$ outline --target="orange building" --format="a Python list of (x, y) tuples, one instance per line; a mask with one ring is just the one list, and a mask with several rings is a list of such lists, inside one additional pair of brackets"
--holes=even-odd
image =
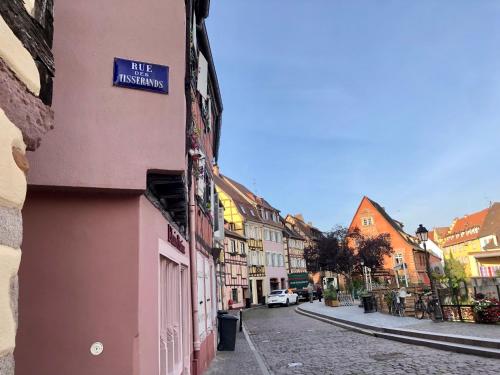
[[(394, 268), (401, 263), (406, 263), (406, 276), (408, 279), (408, 284), (415, 284), (420, 283), (429, 284), (429, 280), (426, 271), (425, 253), (419, 246), (418, 239), (403, 230), (403, 223), (395, 220), (390, 217), (382, 206), (365, 196), (364, 196), (357, 210), (349, 227), (350, 231), (357, 227), (364, 236), (375, 236), (384, 233), (389, 233), (391, 240), (391, 244), (394, 250), (392, 256), (385, 256), (383, 269), (377, 271), (374, 276), (381, 278), (387, 278), (395, 276)], [(398, 271), (400, 281), (404, 282), (405, 276), (403, 271)], [(438, 258), (431, 254), (431, 264), (438, 261)]]

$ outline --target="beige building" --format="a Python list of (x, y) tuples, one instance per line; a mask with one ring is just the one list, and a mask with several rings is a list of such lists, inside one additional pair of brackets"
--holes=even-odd
[(42, 135), (53, 127), (53, 113), (51, 108), (52, 92), (52, 78), (54, 74), (54, 62), (50, 47), (52, 43), (52, 2), (11, 0), (0, 2), (0, 375), (14, 375), (14, 350), (17, 330), (18, 280), (17, 274), (21, 259), (22, 225), (21, 210), (24, 204), (27, 189), (26, 174), (29, 168), (25, 151), (33, 151), (39, 146)]

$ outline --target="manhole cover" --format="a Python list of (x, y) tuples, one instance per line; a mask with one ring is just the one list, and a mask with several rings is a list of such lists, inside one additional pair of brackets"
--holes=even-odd
[(299, 367), (303, 365), (302, 363), (298, 362), (292, 362), (294, 363), (290, 363), (289, 362), (288, 367)]

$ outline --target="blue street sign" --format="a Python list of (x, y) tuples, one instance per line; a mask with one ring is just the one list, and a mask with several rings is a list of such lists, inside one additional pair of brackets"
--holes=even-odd
[(114, 58), (113, 81), (113, 85), (123, 87), (150, 91), (164, 94), (168, 94), (168, 80), (169, 68), (168, 66), (153, 64), (145, 62), (118, 58)]

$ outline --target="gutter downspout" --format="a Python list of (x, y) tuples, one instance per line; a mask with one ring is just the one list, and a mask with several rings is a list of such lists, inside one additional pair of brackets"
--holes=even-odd
[(198, 309), (199, 309), (197, 283), (197, 266), (196, 233), (196, 229), (195, 225), (196, 221), (195, 210), (196, 207), (194, 193), (194, 176), (191, 175), (192, 181), (189, 196), (189, 217), (190, 243), (189, 241), (190, 257), (191, 283), (192, 315), (194, 360), (197, 360), (201, 344), (199, 334)]
[[(192, 323), (192, 330), (193, 348), (191, 367), (192, 365), (193, 374), (197, 374), (197, 364), (201, 345), (200, 341), (199, 332), (198, 311), (199, 309), (197, 283), (197, 262), (196, 239), (196, 205), (194, 189), (194, 177), (192, 171), (192, 167), (193, 159), (190, 163), (188, 160), (189, 180), (188, 184), (189, 190), (189, 207), (188, 211), (189, 219), (189, 233), (190, 279), (191, 283), (190, 287), (191, 297)], [(190, 128), (192, 119), (191, 74), (191, 29), (193, 21), (192, 15), (194, 11), (193, 6), (193, 0), (186, 0), (185, 2), (187, 15), (186, 20), (186, 70), (185, 74), (186, 120), (186, 133)], [(189, 148), (186, 137), (186, 148)]]

